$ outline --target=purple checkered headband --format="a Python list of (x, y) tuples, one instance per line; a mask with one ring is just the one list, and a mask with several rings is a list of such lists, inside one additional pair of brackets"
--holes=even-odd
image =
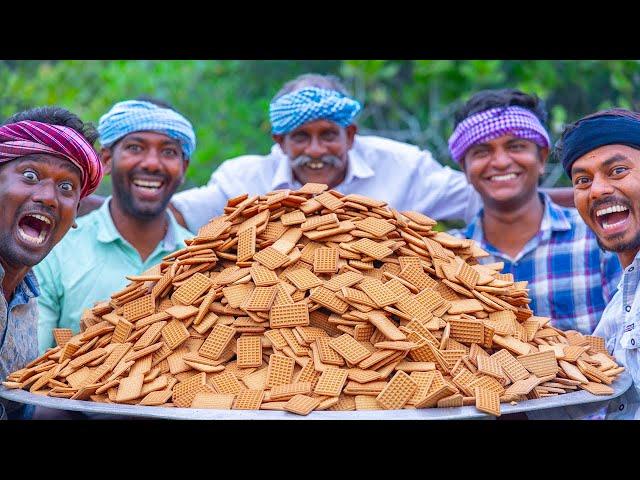
[(459, 123), (448, 141), (449, 149), (452, 157), (456, 162), (460, 163), (468, 149), (474, 145), (495, 139), (508, 134), (531, 141), (544, 148), (550, 148), (550, 140), (547, 132), (537, 117), (530, 111), (524, 108), (516, 106), (508, 106), (489, 109), (472, 115)]

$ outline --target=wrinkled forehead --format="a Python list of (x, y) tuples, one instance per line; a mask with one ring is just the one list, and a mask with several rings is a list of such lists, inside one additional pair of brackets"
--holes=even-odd
[(617, 163), (624, 162), (640, 165), (640, 150), (636, 148), (620, 144), (612, 144), (599, 147), (586, 153), (577, 159), (573, 164), (571, 168), (572, 177), (578, 173), (590, 173), (609, 168)]

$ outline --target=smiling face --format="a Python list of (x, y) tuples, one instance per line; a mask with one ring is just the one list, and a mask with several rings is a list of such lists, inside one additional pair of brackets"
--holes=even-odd
[(463, 167), (469, 181), (481, 196), (486, 206), (502, 209), (510, 209), (520, 207), (537, 192), (538, 181), (544, 170), (544, 166), (548, 153), (548, 149), (539, 147), (531, 141), (509, 135), (505, 135), (496, 139), (474, 145), (466, 151), (463, 161)]
[(75, 219), (81, 190), (81, 171), (69, 161), (49, 154), (35, 154), (21, 157), (0, 166), (0, 245), (0, 257), (5, 264), (15, 268), (30, 267), (40, 262), (70, 229)]
[(606, 145), (593, 150), (579, 158), (572, 165), (571, 174), (574, 191), (574, 201), (577, 209), (587, 225), (594, 231), (602, 248), (624, 254), (632, 259), (640, 248), (640, 213), (638, 209), (640, 202), (640, 150), (623, 145)]
[(135, 218), (144, 219), (154, 218), (163, 213), (172, 196), (183, 181), (188, 160), (183, 158), (183, 153), (179, 141), (160, 133), (139, 131), (126, 135), (109, 149), (102, 148), (102, 156), (106, 170), (112, 174), (113, 195), (123, 210)]
[(319, 183), (326, 184), (332, 188), (342, 182), (346, 174), (348, 162), (348, 151), (352, 146), (357, 127), (353, 125), (342, 127), (332, 122), (325, 120), (317, 120), (304, 124), (285, 135), (274, 135), (273, 137), (291, 161), (294, 175), (302, 184), (309, 183)]

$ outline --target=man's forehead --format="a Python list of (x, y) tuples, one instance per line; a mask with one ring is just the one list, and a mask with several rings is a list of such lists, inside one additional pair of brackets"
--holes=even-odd
[(344, 130), (345, 128), (332, 121), (324, 119), (312, 121), (305, 123), (292, 131), (288, 134), (294, 134), (298, 132), (307, 132), (325, 130)]
[(625, 145), (617, 144), (612, 144), (599, 147), (586, 153), (577, 159), (573, 164), (571, 168), (572, 172), (605, 168), (611, 164), (620, 161), (640, 161), (640, 150)]
[(132, 132), (124, 136), (122, 139), (123, 140), (158, 143), (180, 145), (180, 143), (177, 139), (173, 138), (166, 134), (160, 132), (150, 131), (135, 131), (137, 132)]
[(481, 146), (498, 145), (503, 143), (507, 143), (515, 141), (524, 141), (532, 143), (536, 143), (531, 140), (514, 135), (510, 133), (508, 134), (502, 135), (496, 138), (491, 139), (480, 142), (474, 143), (470, 148)]
[(15, 159), (13, 163), (16, 167), (27, 163), (44, 164), (71, 172), (75, 173), (81, 176), (80, 169), (68, 159), (62, 158), (55, 155), (42, 153), (32, 154), (23, 156)]

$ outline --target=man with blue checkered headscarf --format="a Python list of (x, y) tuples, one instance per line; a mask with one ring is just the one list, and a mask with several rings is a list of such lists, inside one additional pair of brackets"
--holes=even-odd
[(171, 203), (183, 217), (189, 229), (195, 231), (213, 217), (221, 214), (228, 200), (244, 193), (261, 194), (277, 189), (296, 189), (309, 182), (326, 184), (344, 194), (356, 193), (383, 200), (399, 210), (417, 210), (437, 219), (471, 219), (481, 206), (479, 198), (462, 173), (443, 166), (432, 158), (431, 153), (415, 146), (380, 137), (358, 135), (355, 120), (362, 108), (361, 103), (350, 96), (336, 77), (312, 74), (305, 74), (285, 84), (272, 100), (269, 110), (272, 137), (275, 143), (268, 155), (244, 155), (224, 162), (212, 175), (207, 185), (177, 193)]
[(78, 228), (69, 232), (45, 260), (34, 269), (43, 291), (38, 300), (40, 313), (38, 328), (39, 350), (54, 346), (52, 328), (70, 328), (77, 334), (84, 311), (99, 301), (108, 300), (113, 292), (122, 289), (127, 283), (125, 276), (141, 274), (160, 262), (165, 255), (185, 246), (184, 240), (194, 235), (180, 226), (167, 206), (173, 194), (183, 181), (186, 169), (195, 149), (196, 141), (192, 125), (185, 117), (164, 103), (154, 100), (130, 100), (117, 103), (100, 118), (98, 127), (101, 159), (106, 172), (111, 174), (112, 193), (100, 208), (77, 220)]

